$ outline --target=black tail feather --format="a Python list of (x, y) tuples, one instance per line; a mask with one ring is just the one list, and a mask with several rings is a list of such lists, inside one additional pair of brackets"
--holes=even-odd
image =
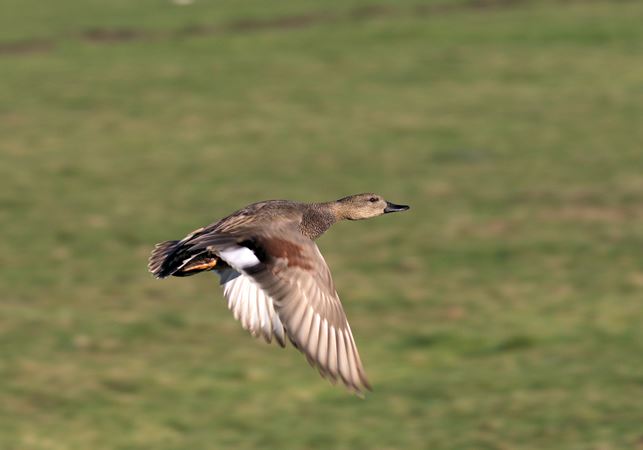
[(173, 256), (176, 251), (180, 241), (174, 240), (157, 243), (149, 258), (148, 265), (148, 269), (156, 278), (164, 278), (173, 274), (169, 266)]

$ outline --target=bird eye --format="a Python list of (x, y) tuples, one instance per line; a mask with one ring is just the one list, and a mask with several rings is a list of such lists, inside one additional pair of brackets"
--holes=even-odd
[(376, 202), (379, 200), (375, 197), (372, 197), (368, 200), (371, 202)]

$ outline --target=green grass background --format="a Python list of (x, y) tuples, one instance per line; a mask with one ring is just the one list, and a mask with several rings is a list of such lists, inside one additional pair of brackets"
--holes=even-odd
[[(643, 448), (643, 3), (636, 1), (349, 1), (198, 1), (182, 8), (164, 0), (62, 1), (4, 0), (0, 1), (0, 449), (274, 449), (581, 449), (614, 450)], [(250, 339), (227, 310), (213, 275), (156, 282), (146, 271), (146, 260), (153, 243), (181, 236), (252, 201), (269, 198), (319, 201), (372, 190), (395, 202), (412, 204), (411, 212), (337, 225), (318, 242), (330, 265), (375, 391), (363, 401), (319, 378), (299, 353)]]

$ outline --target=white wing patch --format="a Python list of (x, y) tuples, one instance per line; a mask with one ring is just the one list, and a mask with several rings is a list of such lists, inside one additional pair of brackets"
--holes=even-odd
[(240, 321), (244, 329), (248, 330), (255, 338), (261, 336), (269, 343), (275, 338), (281, 347), (285, 347), (285, 331), (283, 325), (274, 309), (273, 302), (251, 278), (232, 269), (226, 269), (219, 274), (225, 297), (228, 303), (228, 307), (232, 312), (235, 318)]
[(255, 266), (260, 263), (260, 262), (256, 255), (249, 248), (241, 246), (231, 246), (217, 252), (220, 257), (230, 265), (240, 270)]

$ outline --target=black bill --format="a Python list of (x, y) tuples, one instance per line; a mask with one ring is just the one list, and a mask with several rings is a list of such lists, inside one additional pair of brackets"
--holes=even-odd
[(389, 202), (387, 202), (387, 205), (385, 209), (384, 208), (384, 213), (389, 213), (403, 211), (408, 210), (410, 207), (407, 205), (400, 205)]

